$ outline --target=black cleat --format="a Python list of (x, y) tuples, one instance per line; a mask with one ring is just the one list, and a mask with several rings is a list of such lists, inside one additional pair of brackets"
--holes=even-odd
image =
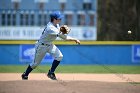
[(28, 80), (28, 76), (27, 75), (26, 77), (24, 72), (21, 76), (22, 78), (22, 80)]
[(49, 69), (48, 75), (47, 73), (48, 78), (52, 79), (53, 80), (57, 80), (57, 79), (54, 73), (51, 73)]

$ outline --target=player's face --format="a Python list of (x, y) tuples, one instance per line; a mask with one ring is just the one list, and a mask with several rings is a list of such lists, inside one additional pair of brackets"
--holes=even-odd
[(59, 24), (61, 21), (61, 19), (54, 19), (54, 23), (57, 24)]
[(58, 25), (61, 21), (61, 19), (57, 19), (57, 20)]

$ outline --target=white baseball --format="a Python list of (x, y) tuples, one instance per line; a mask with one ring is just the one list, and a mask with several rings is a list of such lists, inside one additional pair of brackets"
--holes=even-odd
[(128, 33), (129, 34), (133, 33), (129, 30)]

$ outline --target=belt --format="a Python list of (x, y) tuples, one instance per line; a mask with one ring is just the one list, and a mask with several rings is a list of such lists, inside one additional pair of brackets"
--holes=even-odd
[(47, 44), (39, 42), (39, 39), (38, 41), (41, 45), (45, 45), (48, 46), (50, 44)]
[(40, 45), (50, 45), (48, 44), (40, 43), (42, 44)]

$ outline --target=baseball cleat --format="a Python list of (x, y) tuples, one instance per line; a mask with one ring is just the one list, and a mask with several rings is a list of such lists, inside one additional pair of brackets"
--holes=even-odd
[(57, 80), (57, 79), (54, 73), (52, 73), (49, 71), (47, 75), (48, 77), (49, 78), (53, 80)]
[(27, 75), (26, 77), (24, 72), (21, 76), (22, 78), (22, 80), (28, 80), (28, 76)]

